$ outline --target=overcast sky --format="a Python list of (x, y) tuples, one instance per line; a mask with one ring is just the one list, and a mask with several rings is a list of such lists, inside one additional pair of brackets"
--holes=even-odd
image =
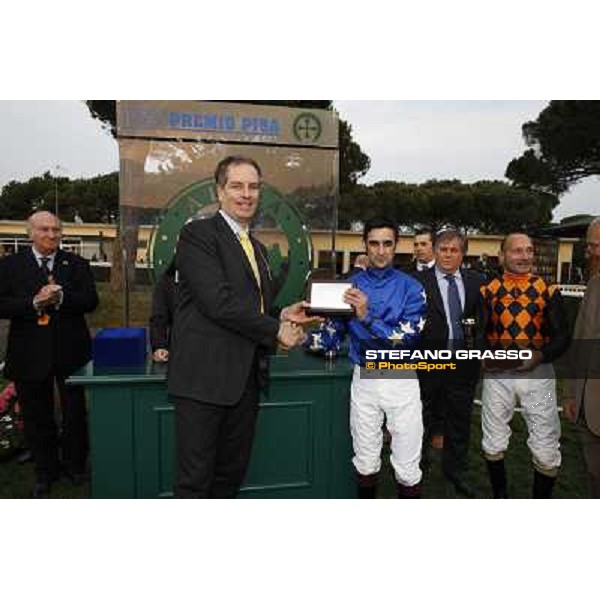
[[(418, 183), (434, 178), (455, 178), (468, 182), (484, 179), (502, 179), (508, 162), (523, 152), (525, 147), (521, 137), (521, 124), (535, 118), (548, 102), (536, 101), (338, 101), (334, 103), (343, 117), (352, 125), (354, 137), (371, 159), (371, 169), (362, 182), (368, 183), (388, 179)], [(78, 101), (6, 101), (0, 101), (0, 187), (13, 179), (21, 181), (50, 170), (70, 177), (91, 176), (118, 170), (118, 152), (116, 143), (89, 114), (84, 104)], [(555, 212), (555, 220), (576, 213), (599, 214), (600, 178), (591, 178), (576, 186), (562, 198), (560, 206)]]

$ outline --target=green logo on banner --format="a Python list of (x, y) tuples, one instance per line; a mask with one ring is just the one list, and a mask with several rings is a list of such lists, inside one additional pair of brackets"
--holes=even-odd
[(301, 142), (316, 142), (322, 134), (322, 128), (320, 120), (313, 113), (302, 113), (294, 120), (293, 129), (294, 136)]

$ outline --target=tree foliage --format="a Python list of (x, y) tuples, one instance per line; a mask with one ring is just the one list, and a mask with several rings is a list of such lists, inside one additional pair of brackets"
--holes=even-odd
[[(371, 217), (384, 214), (396, 220), (399, 224), (411, 227), (426, 224), (436, 229), (448, 224), (460, 227), (467, 232), (495, 233), (550, 224), (553, 209), (558, 203), (557, 197), (545, 192), (521, 188), (499, 181), (481, 181), (468, 185), (457, 180), (431, 180), (419, 185), (393, 181), (383, 181), (368, 185), (358, 184), (341, 196), (339, 215), (340, 229), (347, 229), (353, 221), (364, 221)], [(70, 179), (62, 177), (56, 179), (60, 218), (72, 222), (76, 211), (85, 222), (105, 222), (118, 213), (118, 172), (85, 179)], [(5, 185), (0, 196), (0, 211), (5, 219), (25, 220), (33, 210), (45, 208), (53, 211), (55, 198), (55, 178), (47, 172), (24, 182), (12, 181)]]
[(557, 197), (546, 192), (522, 189), (500, 181), (481, 181), (468, 185), (457, 180), (432, 180), (421, 184), (410, 184), (392, 181), (378, 182), (370, 186), (359, 185), (349, 193), (342, 195), (340, 206), (340, 228), (348, 228), (353, 221), (364, 221), (371, 217), (384, 214), (405, 226), (428, 225), (435, 230), (445, 225), (453, 225), (467, 232), (478, 232), (486, 234), (503, 233), (520, 229), (527, 229), (551, 223), (552, 210), (558, 203)]
[(516, 185), (531, 189), (537, 189), (559, 194), (564, 193), (574, 184), (587, 177), (600, 174), (600, 101), (581, 101), (553, 101), (541, 112), (536, 120), (525, 123), (522, 127), (523, 137), (529, 148), (521, 157), (513, 159), (507, 166), (506, 177)]
[(103, 127), (104, 128), (109, 130), (112, 136), (116, 138), (117, 131), (116, 128), (116, 100), (86, 100), (85, 103), (92, 117), (100, 122)]
[(2, 189), (0, 196), (0, 213), (4, 219), (24, 220), (35, 210), (45, 209), (54, 211), (57, 199), (59, 216), (62, 220), (73, 221), (76, 211), (85, 222), (106, 222), (118, 213), (119, 201), (118, 172), (87, 178), (70, 179), (66, 177), (55, 177), (48, 171), (40, 176), (35, 176), (24, 182), (10, 181)]
[[(353, 139), (351, 126), (345, 121), (340, 119), (339, 126), (340, 172), (340, 188), (341, 194), (350, 191), (357, 183), (360, 177), (366, 174), (370, 167), (370, 159), (362, 150), (359, 144)], [(116, 137), (116, 102), (104, 100), (86, 100), (86, 104), (92, 117), (98, 120)], [(333, 103), (329, 100), (284, 100), (274, 101), (254, 100), (244, 101), (232, 100), (228, 102), (278, 106), (284, 106), (295, 108), (333, 110)]]

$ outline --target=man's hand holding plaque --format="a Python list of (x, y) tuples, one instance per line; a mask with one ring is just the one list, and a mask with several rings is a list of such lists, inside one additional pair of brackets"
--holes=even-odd
[(351, 306), (352, 306), (358, 319), (362, 320), (366, 317), (368, 308), (368, 298), (366, 294), (359, 289), (352, 287), (344, 292), (343, 300)]
[(306, 310), (307, 315), (316, 315), (326, 317), (352, 316), (354, 313), (354, 308), (344, 294), (352, 289), (352, 283), (345, 281), (313, 281), (309, 284), (308, 295), (309, 306)]
[(280, 321), (289, 321), (298, 325), (312, 325), (317, 324), (323, 321), (323, 319), (315, 315), (308, 315), (306, 310), (310, 308), (310, 304), (306, 301), (300, 301), (283, 308), (280, 314)]

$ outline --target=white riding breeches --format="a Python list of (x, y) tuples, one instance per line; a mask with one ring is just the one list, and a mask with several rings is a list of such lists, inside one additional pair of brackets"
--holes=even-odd
[(540, 364), (530, 374), (511, 377), (498, 373), (485, 373), (483, 378), (482, 401), (482, 448), (485, 454), (490, 457), (504, 453), (508, 448), (511, 431), (510, 425), (518, 399), (522, 409), (522, 414), (528, 430), (528, 444), (534, 465), (542, 470), (555, 470), (561, 465), (560, 441), (561, 429), (558, 413), (555, 374), (552, 364)]
[(381, 377), (360, 379), (360, 367), (355, 366), (351, 387), (350, 424), (354, 452), (353, 463), (359, 474), (366, 475), (377, 473), (381, 467), (381, 454), (383, 442), (383, 433), (382, 428), (385, 414), (388, 430), (391, 435), (391, 462), (397, 481), (404, 486), (413, 486), (420, 482), (422, 475), (420, 467), (421, 450), (423, 433), (422, 412), (419, 383), (416, 374), (411, 378), (389, 379), (389, 372), (381, 371)]

